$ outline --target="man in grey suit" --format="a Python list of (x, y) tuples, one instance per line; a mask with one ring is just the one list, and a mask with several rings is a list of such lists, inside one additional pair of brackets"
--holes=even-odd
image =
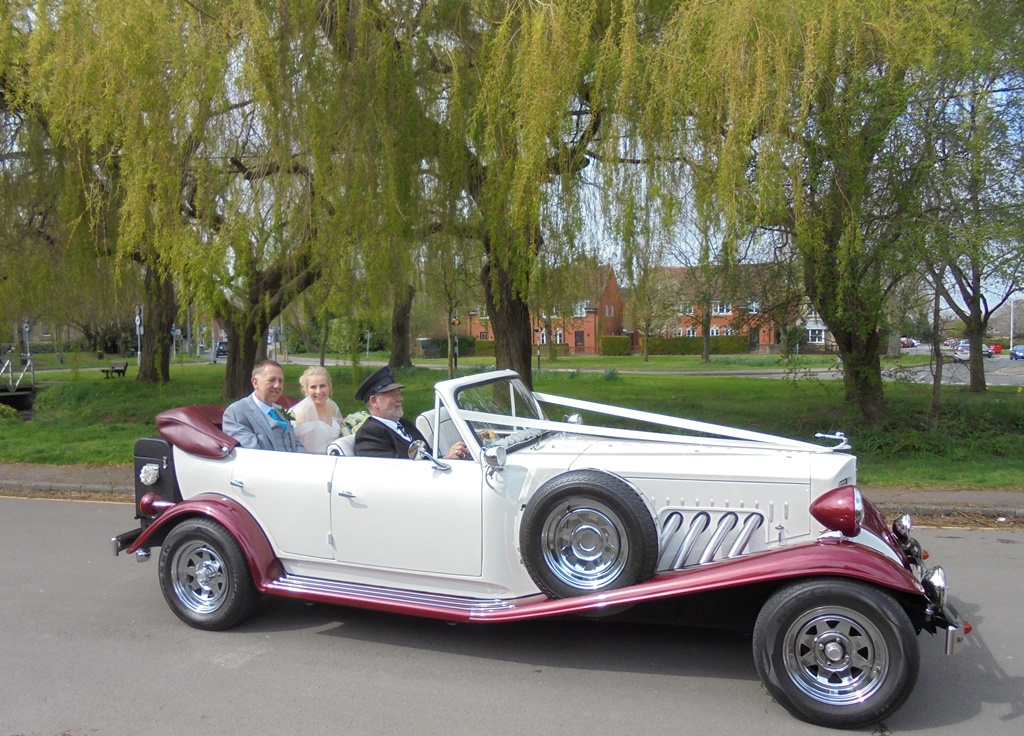
[(305, 452), (305, 448), (298, 440), (291, 425), (283, 415), (285, 411), (275, 403), (282, 393), (284, 384), (283, 368), (274, 360), (265, 360), (255, 366), (252, 373), (253, 393), (231, 404), (225, 409), (222, 420), (222, 431), (239, 441), (242, 448), (297, 452)]

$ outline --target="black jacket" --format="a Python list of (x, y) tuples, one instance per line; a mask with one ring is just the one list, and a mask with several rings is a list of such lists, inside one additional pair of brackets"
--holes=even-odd
[[(411, 444), (382, 422), (371, 416), (362, 423), (355, 435), (355, 455), (360, 456), (396, 458), (408, 458), (408, 449)], [(398, 421), (414, 441), (425, 439), (412, 423), (403, 418)]]

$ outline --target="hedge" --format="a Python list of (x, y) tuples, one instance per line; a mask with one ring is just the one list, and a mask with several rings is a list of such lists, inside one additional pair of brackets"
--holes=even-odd
[[(647, 341), (649, 347), (648, 351), (650, 355), (701, 355), (703, 350), (703, 337), (675, 337), (673, 338), (642, 338), (641, 347), (643, 346), (643, 339)], [(713, 336), (709, 338), (709, 354), (746, 354), (749, 350), (749, 335), (741, 334), (728, 336)]]
[(600, 345), (601, 354), (605, 356), (629, 356), (632, 352), (632, 344), (630, 336), (601, 336)]
[(494, 340), (490, 340), (478, 339), (476, 342), (476, 357), (495, 357), (494, 346)]

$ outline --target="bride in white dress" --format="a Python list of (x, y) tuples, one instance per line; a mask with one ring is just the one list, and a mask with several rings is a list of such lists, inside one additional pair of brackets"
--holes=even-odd
[(307, 368), (300, 378), (300, 385), (305, 397), (291, 409), (294, 415), (293, 425), (296, 435), (310, 454), (325, 454), (328, 444), (339, 437), (343, 432), (344, 418), (341, 414), (338, 406), (331, 398), (332, 384), (328, 371), (323, 366), (312, 366)]

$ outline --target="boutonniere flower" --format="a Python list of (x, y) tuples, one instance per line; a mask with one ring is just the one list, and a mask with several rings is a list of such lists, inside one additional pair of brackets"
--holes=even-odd
[(280, 417), (285, 420), (290, 421), (294, 421), (295, 417), (294, 413), (289, 409), (276, 405), (275, 410)]

